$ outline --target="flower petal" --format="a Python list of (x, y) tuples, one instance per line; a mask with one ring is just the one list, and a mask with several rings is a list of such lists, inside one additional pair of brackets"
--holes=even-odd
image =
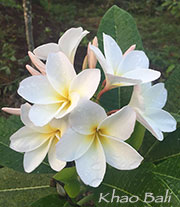
[(79, 94), (82, 97), (89, 99), (93, 96), (97, 89), (100, 81), (100, 70), (98, 69), (86, 69), (79, 73), (72, 81), (70, 88), (70, 93), (75, 92)]
[(39, 126), (43, 126), (50, 122), (60, 111), (63, 106), (64, 108), (64, 103), (62, 104), (56, 104), (40, 105), (36, 104), (32, 106), (29, 113), (29, 117), (31, 121), (32, 121), (34, 125)]
[(38, 148), (49, 139), (50, 135), (48, 134), (43, 134), (35, 131), (30, 128), (29, 128), (25, 126), (21, 128), (10, 137), (11, 142), (10, 144), (10, 148), (16, 151), (21, 152), (28, 152), (34, 150)]
[(55, 53), (59, 51), (59, 49), (58, 44), (54, 43), (46, 43), (48, 44), (44, 44), (34, 49), (33, 52), (35, 55), (36, 56), (40, 59), (45, 60), (47, 59), (49, 53)]
[(87, 100), (83, 100), (74, 110), (70, 115), (69, 118), (70, 124), (71, 126), (76, 132), (87, 135), (89, 134), (93, 134), (101, 121), (107, 117), (105, 110), (99, 105), (91, 101)]
[(156, 84), (151, 87), (147, 90), (146, 91), (142, 91), (144, 99), (144, 103), (146, 107), (158, 108), (162, 108), (164, 107), (167, 100), (167, 91), (164, 86), (164, 83), (160, 83)]
[(28, 173), (32, 172), (34, 170), (39, 166), (46, 156), (47, 152), (48, 153), (52, 140), (52, 137), (51, 139), (47, 141), (42, 145), (38, 148), (32, 151), (28, 152), (27, 151), (24, 155), (23, 166), (24, 164), (24, 170)]
[(148, 110), (146, 110), (145, 117), (146, 115), (146, 119), (150, 124), (154, 125), (160, 130), (164, 132), (171, 132), (175, 130), (176, 130), (176, 123), (177, 125), (176, 121), (171, 114), (161, 109), (152, 108), (148, 108)]
[(128, 72), (122, 75), (124, 76), (121, 77), (124, 77), (132, 79), (137, 79), (142, 81), (142, 83), (145, 83), (153, 81), (159, 78), (161, 74), (159, 71), (157, 71), (149, 69), (135, 69), (137, 70), (133, 70)]
[(18, 94), (24, 98), (26, 100), (32, 103), (39, 104), (47, 104), (56, 103), (60, 102), (61, 96), (54, 90), (45, 76), (41, 75), (37, 76), (32, 76), (27, 78), (22, 81), (21, 81), (20, 85), (18, 89)]
[(95, 139), (93, 143), (87, 152), (79, 158), (80, 159), (75, 160), (77, 172), (84, 183), (93, 187), (98, 187), (102, 181), (104, 177), (106, 169), (106, 162), (104, 152), (101, 144), (98, 138), (96, 139)]
[(31, 105), (27, 103), (26, 103), (22, 105), (21, 106), (21, 120), (24, 124), (26, 126), (29, 128), (30, 128), (35, 131), (41, 133), (50, 133), (52, 132), (52, 128), (48, 125), (46, 125), (42, 127), (38, 127), (34, 125), (32, 121), (31, 121), (29, 117), (29, 113), (31, 108)]
[(141, 163), (143, 159), (143, 157), (132, 147), (128, 144), (122, 141), (119, 141), (105, 137), (104, 136), (101, 140), (102, 145), (105, 152), (106, 160), (108, 164), (120, 170), (131, 170), (137, 168)]
[(136, 120), (136, 114), (132, 108), (128, 106), (126, 106), (122, 108), (122, 109), (115, 113), (109, 116), (101, 122), (98, 128), (100, 130), (101, 134), (115, 137), (121, 140), (127, 140), (131, 135), (134, 129), (135, 124)]
[(130, 52), (124, 56), (123, 57), (121, 64), (120, 64), (118, 69), (118, 73), (121, 74), (121, 75), (133, 70), (138, 69), (144, 68), (145, 69), (149, 68), (149, 60), (146, 55), (143, 51), (141, 51), (135, 50)]
[(94, 135), (83, 135), (76, 132), (70, 128), (63, 134), (63, 135), (59, 141), (56, 146), (56, 155), (59, 160), (68, 161), (72, 161), (79, 158), (80, 157), (85, 153), (86, 153), (89, 148), (91, 145), (94, 139)]
[(137, 119), (145, 128), (151, 132), (153, 136), (154, 136), (160, 141), (162, 141), (164, 138), (163, 134), (158, 127), (151, 122), (150, 123), (148, 119), (147, 121), (147, 117), (146, 117), (141, 113), (137, 113)]
[(111, 89), (111, 87), (113, 88), (121, 86), (129, 86), (139, 84), (142, 82), (140, 79), (134, 79), (120, 76), (114, 75), (107, 73), (106, 74), (107, 83)]
[(77, 106), (80, 99), (80, 97), (78, 93), (71, 93), (69, 99), (70, 97), (70, 102), (68, 103), (67, 101), (66, 103), (61, 109), (60, 111), (59, 109), (59, 113), (54, 117), (58, 119), (62, 118), (68, 114)]
[(66, 97), (67, 97), (67, 95), (71, 80), (76, 76), (76, 73), (72, 65), (66, 56), (66, 55), (61, 52), (57, 52), (59, 53), (52, 53), (48, 55), (48, 57), (46, 65), (46, 69), (47, 77), (49, 81), (56, 91), (62, 95)]
[(110, 36), (103, 33), (104, 50), (106, 60), (108, 65), (111, 66), (111, 67), (114, 72), (114, 74), (116, 73), (119, 66), (122, 60), (122, 52), (120, 48), (113, 38)]
[(50, 125), (51, 128), (56, 130), (59, 129), (61, 133), (61, 137), (65, 132), (70, 126), (69, 127), (69, 123), (68, 119), (69, 121), (69, 117), (68, 115), (60, 119), (54, 119), (47, 125)]
[(57, 140), (54, 138), (52, 141), (48, 154), (48, 160), (50, 165), (53, 170), (58, 171), (62, 170), (66, 165), (66, 162), (58, 160), (56, 157), (56, 146)]
[(60, 51), (62, 51), (68, 58), (73, 65), (74, 62), (74, 57), (78, 46), (80, 42), (89, 32), (85, 30), (83, 31), (84, 30), (80, 27), (76, 28), (72, 28), (66, 31), (59, 40), (58, 43)]
[(104, 56), (100, 50), (100, 49), (92, 45), (89, 46), (90, 48), (94, 53), (101, 66), (104, 71), (104, 73), (107, 73), (114, 74), (112, 67), (108, 65), (108, 64)]

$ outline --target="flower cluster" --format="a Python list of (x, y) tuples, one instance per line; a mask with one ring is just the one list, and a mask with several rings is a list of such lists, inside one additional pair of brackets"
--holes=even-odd
[[(10, 146), (13, 150), (24, 153), (24, 168), (26, 172), (31, 172), (40, 165), (48, 153), (48, 160), (52, 169), (56, 171), (60, 171), (66, 166), (66, 162), (70, 162), (75, 161), (77, 172), (84, 183), (91, 186), (95, 187), (99, 186), (103, 179), (106, 169), (106, 162), (110, 165), (120, 170), (129, 170), (137, 168), (141, 163), (143, 158), (135, 149), (126, 142), (133, 132), (136, 120), (139, 122), (159, 140), (163, 140), (163, 136), (162, 132), (170, 132), (176, 130), (176, 122), (170, 114), (162, 109), (167, 101), (167, 93), (163, 83), (152, 85), (152, 82), (160, 77), (160, 72), (149, 69), (149, 61), (146, 55), (143, 51), (135, 50), (135, 45), (131, 46), (123, 55), (120, 48), (113, 38), (103, 33), (104, 56), (98, 47), (98, 42), (95, 36), (93, 43), (88, 45), (87, 55), (84, 60), (83, 70), (77, 75), (74, 68), (74, 59), (78, 45), (84, 36), (89, 33), (80, 27), (68, 29), (59, 40), (58, 44), (54, 43), (45, 44), (36, 48), (33, 52), (28, 53), (30, 58), (36, 69), (27, 64), (26, 68), (33, 75), (25, 79), (21, 82), (18, 90), (19, 95), (29, 102), (22, 105), (19, 109), (7, 108), (3, 108), (4, 111), (13, 114), (20, 115), (21, 119), (25, 126), (20, 129), (10, 137)], [(103, 93), (114, 88), (124, 86), (134, 86), (133, 94), (128, 105), (118, 110), (114, 113), (108, 116), (105, 111), (100, 105), (90, 100), (95, 95), (96, 102), (100, 99)], [(105, 78), (98, 94), (95, 94), (97, 90), (101, 79), (101, 74), (100, 69), (96, 69), (97, 60), (98, 60), (105, 74)]]

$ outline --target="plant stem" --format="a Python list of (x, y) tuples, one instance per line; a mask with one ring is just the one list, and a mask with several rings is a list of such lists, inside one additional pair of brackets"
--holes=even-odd
[(80, 206), (81, 206), (89, 201), (93, 198), (93, 194), (89, 194), (89, 195), (85, 197), (79, 201), (78, 202), (77, 204)]
[(26, 36), (26, 37), (28, 48), (29, 51), (33, 51), (34, 47), (33, 32), (32, 33), (33, 28), (32, 23), (32, 14), (31, 1), (29, 0), (23, 0), (24, 17), (25, 24)]

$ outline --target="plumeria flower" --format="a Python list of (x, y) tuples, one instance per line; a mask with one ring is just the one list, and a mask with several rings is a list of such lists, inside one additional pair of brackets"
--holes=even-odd
[(85, 101), (78, 105), (74, 111), (70, 114), (69, 118), (69, 122), (71, 127), (65, 132), (61, 139), (56, 146), (57, 158), (61, 160), (67, 161), (71, 161), (75, 160), (76, 168), (79, 175), (83, 182), (88, 185), (95, 187), (99, 186), (103, 179), (106, 169), (106, 162), (110, 165), (118, 169), (123, 170), (130, 170), (138, 167), (143, 159), (139, 153), (133, 148), (125, 142), (130, 136), (133, 131), (135, 122), (136, 116), (135, 112), (128, 105), (116, 113), (112, 115), (107, 117), (107, 116), (103, 108), (99, 105), (91, 101)]
[(29, 102), (34, 103), (30, 110), (29, 115), (31, 121), (37, 126), (42, 126), (46, 124), (54, 118), (58, 119), (63, 117), (72, 111), (76, 106), (81, 98), (90, 99), (94, 94), (97, 89), (98, 85), (100, 81), (100, 69), (87, 69), (81, 72), (77, 76), (72, 64), (63, 52), (49, 54), (46, 64), (46, 76), (42, 75), (31, 76), (27, 78), (21, 82), (18, 91), (19, 95), (20, 95)]
[(103, 35), (104, 48), (105, 58), (100, 49), (92, 45), (90, 47), (91, 49), (95, 54), (104, 71), (106, 78), (106, 91), (113, 88), (121, 86), (137, 85), (136, 84), (149, 82), (155, 80), (160, 77), (160, 72), (154, 70), (148, 69), (149, 67), (149, 61), (147, 57), (143, 51), (135, 50), (134, 49), (134, 45), (123, 55), (121, 50), (120, 48), (113, 38), (108, 35), (104, 34)]
[(74, 63), (74, 57), (78, 46), (80, 42), (89, 32), (85, 30), (83, 31), (84, 30), (80, 27), (76, 28), (72, 28), (66, 31), (61, 37), (58, 42), (58, 44), (54, 43), (50, 43), (42, 45), (34, 49), (33, 53), (40, 59), (45, 60), (47, 59), (49, 53), (53, 53), (61, 51), (62, 52), (66, 55), (72, 64)]
[(137, 120), (147, 129), (160, 141), (162, 141), (164, 137), (162, 132), (171, 132), (175, 130), (176, 130), (176, 123), (175, 119), (171, 116), (171, 114), (161, 109), (164, 107), (167, 100), (167, 91), (165, 88), (163, 83), (159, 83), (152, 86), (150, 82), (146, 84), (138, 85), (134, 86), (134, 88), (132, 96), (129, 105), (134, 108), (135, 111), (137, 115)]
[(48, 153), (48, 160), (50, 165), (53, 170), (58, 171), (59, 171), (65, 167), (66, 163), (66, 162), (56, 159), (56, 151), (55, 147), (57, 143), (63, 134), (66, 130), (68, 126), (68, 124), (67, 117), (62, 119), (57, 120), (53, 120), (48, 124), (42, 127), (38, 127), (33, 124), (30, 120), (28, 116), (29, 111), (31, 106), (29, 104), (25, 104), (21, 106), (21, 119), (25, 126), (21, 128), (10, 137), (10, 148), (18, 152), (22, 152), (26, 154), (24, 154), (24, 159), (23, 163), (25, 171), (29, 173), (31, 172), (39, 166), (42, 162)]

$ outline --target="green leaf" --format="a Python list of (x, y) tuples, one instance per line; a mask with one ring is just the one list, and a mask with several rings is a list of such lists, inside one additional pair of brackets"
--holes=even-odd
[(139, 149), (141, 146), (142, 145), (145, 132), (146, 129), (138, 122), (136, 122), (135, 128), (133, 134), (131, 136), (127, 141), (127, 143), (134, 147), (136, 150), (140, 150)]
[(40, 198), (56, 192), (55, 188), (52, 188), (49, 186), (51, 174), (38, 174), (40, 175), (35, 174), (21, 173), (5, 167), (0, 169), (0, 206), (9, 207), (23, 207), (27, 206), (28, 207), (30, 203), (34, 202), (36, 200), (40, 199)]
[[(177, 129), (177, 130), (171, 133), (168, 133), (164, 140), (164, 141), (161, 142), (151, 137), (153, 136), (149, 134), (148, 137), (154, 141), (152, 145), (151, 143), (151, 148), (149, 148), (149, 151), (143, 150), (147, 152), (145, 154), (146, 160), (153, 162), (159, 162), (167, 159), (171, 157), (175, 157), (180, 155), (180, 141), (179, 137), (180, 133), (180, 128)], [(147, 145), (147, 142), (143, 143), (146, 145)], [(146, 139), (146, 136), (145, 137)]]
[[(136, 206), (147, 207), (180, 206), (180, 197), (179, 193), (180, 179), (180, 156), (170, 159), (156, 166), (150, 163), (145, 163), (141, 165), (138, 169), (127, 171), (120, 171), (113, 168), (108, 168), (106, 175), (102, 184), (96, 189), (91, 189), (94, 194), (94, 200), (98, 207), (104, 206), (103, 207), (109, 206), (108, 207), (112, 206), (114, 207), (118, 206), (127, 207), (132, 207)], [(152, 193), (154, 197), (163, 196), (163, 202), (165, 199), (165, 195), (168, 189), (169, 194), (171, 194), (171, 198), (170, 203), (161, 203), (153, 202), (149, 203), (145, 201), (145, 196), (147, 192)], [(111, 198), (114, 190), (115, 195), (120, 197), (124, 196), (128, 196), (129, 200), (133, 196), (138, 196), (139, 198), (137, 202), (131, 203), (128, 199), (128, 203), (123, 203), (117, 202), (117, 197)], [(100, 203), (100, 195), (106, 195), (105, 199), (110, 202), (107, 202), (101, 199)]]
[(166, 107), (165, 107), (167, 111), (172, 111), (170, 112), (177, 113), (177, 115), (180, 111), (180, 95), (179, 90), (180, 92), (180, 86), (179, 82), (180, 78), (180, 67), (176, 67), (176, 68), (172, 73), (166, 82), (165, 85), (168, 91), (168, 99)]
[[(112, 6), (106, 13), (103, 17), (100, 23), (97, 34), (99, 46), (102, 52), (103, 50), (103, 39), (102, 34), (104, 33), (109, 35), (114, 38), (124, 53), (131, 45), (136, 44), (136, 49), (144, 50), (143, 49), (143, 47), (141, 38), (136, 26), (136, 24), (132, 16), (127, 12), (123, 10), (116, 6)], [(125, 105), (129, 102), (132, 91), (132, 87), (121, 87), (109, 91), (104, 94), (101, 98), (100, 102), (103, 107), (108, 111), (110, 111), (114, 109), (118, 109)]]
[[(22, 127), (22, 124), (19, 117), (15, 116), (11, 116), (7, 119), (3, 117), (0, 117), (0, 165), (5, 166), (9, 168), (11, 168), (17, 171), (24, 172), (23, 165), (23, 154), (21, 153), (16, 152), (8, 147), (10, 142), (9, 139), (12, 134), (20, 128)], [(54, 172), (50, 167), (48, 163), (44, 161), (33, 173), (50, 173)]]
[(58, 181), (62, 182), (64, 184), (64, 188), (66, 192), (69, 196), (69, 197), (74, 198), (80, 193), (80, 184), (77, 173), (76, 174), (76, 170), (75, 167), (69, 167), (71, 168), (66, 168), (57, 173), (53, 178)]
[(171, 113), (172, 117), (173, 116), (177, 122), (178, 124), (180, 121), (180, 114), (175, 113)]
[(65, 200), (66, 199), (60, 198), (58, 194), (51, 194), (53, 195), (49, 195), (45, 197), (44, 197), (37, 201), (32, 204), (31, 203), (31, 207), (68, 207), (72, 206)]

